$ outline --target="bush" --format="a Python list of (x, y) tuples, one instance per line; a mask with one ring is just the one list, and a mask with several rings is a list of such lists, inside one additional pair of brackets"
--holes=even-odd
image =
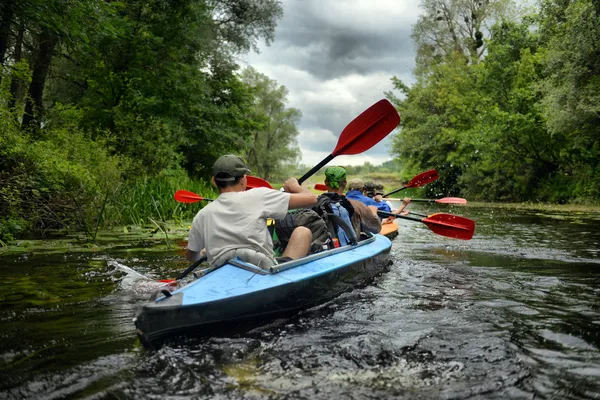
[[(21, 132), (16, 120), (10, 111), (2, 108), (0, 116), (3, 122), (0, 126), (0, 216), (5, 231), (9, 230), (6, 226), (12, 226), (9, 233), (21, 236), (27, 232), (37, 235), (43, 235), (55, 230), (90, 229), (97, 217), (103, 201), (107, 194), (114, 192), (121, 180), (119, 158), (109, 154), (104, 140), (92, 140), (77, 128), (77, 119), (81, 114), (74, 108), (56, 108), (53, 112), (57, 118), (72, 122), (63, 124), (58, 128), (49, 127), (43, 130), (39, 140), (33, 140), (27, 133)], [(8, 221), (22, 221), (26, 220), (27, 224), (17, 224), (21, 229), (15, 229), (15, 224), (9, 224)]]

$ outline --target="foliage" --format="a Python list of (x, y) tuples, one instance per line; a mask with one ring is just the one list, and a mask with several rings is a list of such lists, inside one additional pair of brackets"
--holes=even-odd
[(173, 197), (174, 193), (180, 189), (188, 190), (208, 198), (215, 198), (218, 194), (207, 182), (190, 179), (186, 172), (180, 169), (174, 170), (164, 170), (159, 174), (153, 177), (144, 177), (131, 181), (126, 185), (122, 185), (112, 198), (106, 210), (104, 218), (109, 225), (123, 224), (132, 225), (149, 225), (152, 219), (164, 223), (174, 220), (179, 223), (184, 220), (192, 219), (199, 209), (207, 203), (189, 204), (184, 204), (176, 202)]
[(413, 27), (412, 36), (417, 48), (417, 75), (428, 72), (430, 67), (439, 62), (458, 56), (472, 63), (476, 63), (481, 60), (487, 48), (486, 43), (491, 25), (501, 17), (506, 16), (513, 6), (512, 1), (507, 0), (474, 1), (468, 0), (422, 0), (420, 6), (422, 10), (417, 22)]
[(6, 112), (2, 114), (4, 122), (0, 136), (0, 217), (1, 223), (0, 234), (18, 235), (31, 230), (41, 234), (58, 229), (77, 229), (91, 232), (102, 202), (105, 196), (114, 192), (121, 179), (120, 167), (122, 161), (116, 156), (112, 156), (108, 153), (105, 142), (91, 140), (75, 127), (77, 120), (72, 109), (57, 110), (57, 114), (68, 115), (66, 119), (72, 121), (74, 125), (66, 125), (60, 128), (45, 131), (45, 135), (38, 140), (34, 140), (28, 135), (22, 133), (14, 116)]
[(97, 1), (93, 0), (49, 1), (34, 0), (26, 2), (8, 0), (0, 6), (0, 164), (0, 239), (29, 233), (42, 234), (55, 230), (85, 229), (93, 239), (101, 224), (127, 223), (146, 223), (149, 217), (158, 220), (191, 214), (174, 208), (171, 190), (190, 187), (208, 191), (202, 180), (210, 174), (210, 166), (223, 152), (241, 152), (247, 144), (252, 129), (263, 121), (253, 121), (254, 89), (242, 82), (237, 72), (237, 54), (257, 48), (258, 40), (272, 41), (276, 24), (282, 13), (281, 1), (275, 0), (156, 0)]
[[(600, 36), (600, 24), (591, 1), (582, 0), (570, 1), (546, 0), (539, 14), (516, 20), (506, 13), (490, 30), (485, 53), (479, 54), (479, 62), (465, 62), (466, 51), (446, 52), (443, 57), (421, 58), (418, 65), (417, 82), (410, 88), (396, 78), (392, 79), (396, 90), (402, 94), (387, 93), (388, 97), (396, 104), (403, 118), (402, 128), (393, 141), (393, 153), (409, 175), (436, 166), (442, 178), (427, 187), (430, 192), (463, 195), (474, 199), (512, 201), (599, 201), (600, 184), (597, 176), (600, 154), (597, 131), (599, 110), (598, 47)], [(427, 37), (428, 32), (437, 38), (439, 26), (415, 26), (415, 37)], [(462, 16), (471, 7), (458, 1), (450, 3), (463, 10), (454, 13)], [(417, 40), (417, 47), (427, 45)]]
[(286, 88), (251, 67), (247, 67), (242, 74), (242, 81), (251, 88), (255, 100), (251, 110), (251, 118), (255, 123), (251, 130), (251, 135), (245, 153), (245, 157), (253, 174), (268, 180), (273, 176), (281, 177), (285, 164), (296, 164), (300, 155), (300, 151), (296, 141), (298, 134), (296, 126), (301, 116), (301, 112), (294, 108), (286, 108), (285, 104), (288, 92)]

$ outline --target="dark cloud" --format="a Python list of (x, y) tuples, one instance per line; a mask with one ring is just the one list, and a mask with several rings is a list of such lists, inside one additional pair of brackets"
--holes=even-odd
[[(274, 42), (271, 47), (262, 47), (260, 54), (249, 55), (248, 63), (289, 89), (288, 105), (299, 109), (304, 113), (299, 125), (300, 135), (298, 140), (304, 155), (304, 161), (323, 152), (331, 152), (340, 133), (349, 122), (376, 101), (384, 97), (384, 92), (392, 89), (390, 78), (396, 75), (408, 84), (413, 83), (414, 49), (410, 36), (411, 26), (416, 21), (418, 13), (417, 1), (410, 5), (392, 0), (283, 0), (284, 16), (278, 25)], [(357, 160), (371, 157), (382, 162), (389, 158), (390, 140), (387, 138), (361, 157), (353, 156)]]

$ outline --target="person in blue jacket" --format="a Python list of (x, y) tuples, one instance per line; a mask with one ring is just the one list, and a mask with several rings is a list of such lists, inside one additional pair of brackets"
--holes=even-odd
[(387, 203), (383, 201), (379, 202), (365, 195), (365, 185), (361, 178), (354, 178), (348, 182), (348, 191), (345, 196), (349, 199), (357, 200), (368, 206), (375, 206), (378, 211), (390, 212), (391, 214), (392, 210), (391, 208)]

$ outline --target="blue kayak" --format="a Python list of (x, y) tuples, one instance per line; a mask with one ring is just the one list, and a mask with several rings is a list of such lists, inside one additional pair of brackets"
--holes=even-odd
[(353, 245), (344, 246), (280, 264), (266, 270), (242, 261), (237, 258), (175, 291), (142, 306), (134, 320), (138, 336), (145, 347), (155, 347), (168, 338), (182, 334), (203, 335), (237, 325), (244, 321), (295, 311), (321, 303), (332, 298), (381, 273), (389, 264), (390, 239), (381, 235), (374, 235)]

